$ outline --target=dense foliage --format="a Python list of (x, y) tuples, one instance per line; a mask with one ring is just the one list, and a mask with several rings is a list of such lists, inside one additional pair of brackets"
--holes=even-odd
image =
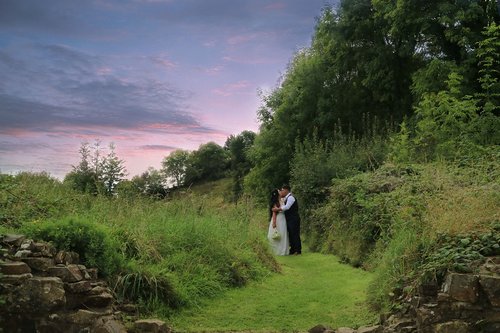
[(271, 188), (291, 179), (292, 159), (296, 150), (305, 139), (314, 137), (323, 141), (335, 140), (335, 133), (340, 127), (343, 132), (356, 137), (362, 137), (372, 129), (365, 123), (378, 121), (380, 133), (384, 133), (407, 118), (406, 126), (415, 145), (412, 149), (427, 159), (436, 158), (435, 151), (447, 151), (452, 142), (441, 142), (447, 138), (468, 135), (475, 142), (498, 144), (498, 110), (499, 72), (498, 25), (500, 18), (494, 1), (423, 1), (409, 0), (399, 1), (343, 0), (338, 8), (326, 8), (318, 21), (311, 45), (295, 55), (279, 85), (265, 96), (259, 113), (261, 128), (251, 153), (255, 166), (246, 179), (247, 191), (261, 197)]
[[(498, 253), (499, 241), (498, 217), (500, 121), (500, 16), (495, 0), (466, 1), (370, 0), (343, 0), (337, 8), (325, 8), (317, 23), (310, 47), (297, 52), (278, 86), (263, 96), (261, 108), (258, 113), (262, 125), (249, 154), (255, 165), (245, 179), (245, 190), (263, 200), (273, 187), (288, 181), (301, 204), (304, 236), (313, 250), (337, 254), (343, 261), (375, 271), (377, 276), (370, 291), (372, 304), (381, 309), (395, 304), (388, 295), (410, 293), (415, 284), (430, 279), (438, 280), (447, 269), (457, 269), (489, 252)], [(485, 247), (489, 251), (468, 247), (468, 243)]]

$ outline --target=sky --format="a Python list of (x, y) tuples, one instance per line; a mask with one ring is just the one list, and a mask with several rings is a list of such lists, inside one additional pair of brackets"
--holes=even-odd
[(113, 142), (119, 157), (124, 160), (129, 177), (142, 173), (149, 167), (160, 168), (162, 159), (176, 149), (193, 150), (210, 141), (223, 145), (229, 135), (247, 130), (258, 131), (257, 111), (261, 102), (258, 91), (269, 92), (277, 85), (294, 53), (310, 44), (317, 18), (323, 8), (334, 0), (77, 0), (0, 0), (0, 173), (36, 172), (45, 171), (61, 179), (81, 160), (78, 151), (82, 143), (100, 141), (103, 148)]

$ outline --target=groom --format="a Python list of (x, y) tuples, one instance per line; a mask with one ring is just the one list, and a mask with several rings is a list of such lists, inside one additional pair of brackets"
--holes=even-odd
[(285, 215), (289, 237), (290, 245), (290, 255), (301, 255), (300, 223), (300, 217), (298, 211), (298, 203), (294, 196), (292, 195), (290, 186), (286, 185), (283, 185), (280, 192), (281, 197), (284, 198), (284, 205), (279, 208), (273, 208), (274, 211), (283, 211)]

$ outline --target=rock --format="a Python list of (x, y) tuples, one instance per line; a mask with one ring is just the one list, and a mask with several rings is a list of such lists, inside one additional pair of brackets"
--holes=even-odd
[(456, 312), (463, 311), (482, 311), (483, 309), (482, 305), (468, 303), (466, 302), (453, 302), (450, 307), (452, 311), (458, 311)]
[(67, 251), (60, 251), (55, 255), (54, 259), (56, 264), (65, 264), (63, 265), (79, 264), (79, 254), (75, 252)]
[(38, 257), (28, 257), (21, 260), (24, 262), (32, 269), (35, 271), (42, 272), (47, 272), (50, 267), (54, 266), (54, 261), (52, 258)]
[(0, 276), (0, 281), (2, 284), (17, 285), (24, 283), (27, 280), (33, 277), (34, 276), (30, 273), (24, 273), (26, 274), (14, 275), (4, 275)]
[(135, 321), (134, 325), (134, 329), (136, 332), (147, 333), (170, 333), (171, 329), (166, 325), (166, 323), (160, 320), (152, 319), (148, 319), (146, 320), (139, 320)]
[(382, 333), (383, 327), (379, 325), (375, 325), (377, 326), (363, 327), (358, 328), (357, 333)]
[(56, 250), (52, 244), (43, 242), (35, 242), (33, 245), (33, 250), (31, 250), (35, 253), (40, 253), (42, 256), (47, 257), (52, 257), (56, 254)]
[(387, 321), (387, 326), (391, 329), (396, 330), (400, 330), (403, 328), (408, 327), (412, 327), (415, 325), (415, 321), (413, 319), (406, 317), (398, 317), (393, 315), (392, 314)]
[(23, 283), (11, 288), (10, 292), (6, 300), (6, 308), (8, 312), (22, 314), (31, 318), (36, 314), (45, 314), (54, 310), (56, 310), (64, 306), (66, 302), (65, 293), (62, 282), (59, 278), (51, 277), (33, 277), (23, 281)]
[[(110, 289), (108, 288), (106, 284), (102, 283), (99, 284), (93, 287), (92, 289), (89, 293), (89, 295), (96, 295), (104, 293), (111, 293)], [(92, 286), (92, 283), (91, 284)]]
[(323, 333), (328, 329), (325, 326), (320, 324), (320, 325), (315, 326), (307, 331), (310, 333)]
[(474, 275), (454, 273), (449, 273), (446, 279), (446, 281), (443, 287), (443, 291), (448, 294), (455, 300), (462, 302), (475, 303), (478, 299), (478, 278)]
[(66, 321), (72, 323), (82, 325), (91, 325), (95, 323), (98, 319), (102, 317), (111, 314), (108, 312), (100, 312), (81, 309), (80, 309), (76, 312), (72, 313), (67, 316), (66, 317)]
[(98, 269), (96, 268), (89, 268), (91, 269), (86, 269), (86, 270), (89, 275), (91, 280), (97, 280), (98, 278)]
[(84, 304), (87, 306), (95, 307), (99, 307), (103, 308), (108, 306), (113, 303), (114, 299), (114, 298), (111, 294), (107, 293), (101, 293), (103, 294), (89, 296), (85, 299)]
[(420, 285), (419, 290), (420, 295), (424, 296), (428, 296), (432, 297), (437, 295), (439, 290), (439, 286), (438, 286), (437, 282), (433, 281), (425, 284)]
[(90, 291), (92, 288), (91, 283), (88, 281), (79, 281), (81, 282), (69, 283), (64, 283), (64, 287), (67, 292), (80, 294), (78, 293), (84, 293)]
[(2, 242), (3, 243), (7, 245), (12, 246), (19, 247), (25, 239), (26, 238), (24, 235), (16, 234), (8, 234), (3, 237)]
[(495, 322), (493, 323), (485, 323), (481, 328), (483, 329), (479, 332), (486, 333), (496, 333), (500, 332), (500, 322)]
[(127, 331), (123, 325), (119, 322), (113, 319), (107, 320), (103, 318), (98, 320), (94, 326), (95, 328), (92, 333), (127, 333)]
[(33, 240), (29, 239), (25, 239), (21, 244), (20, 246), (20, 250), (28, 250), (32, 251), (34, 248), (34, 244)]
[(4, 263), (0, 263), (0, 271), (2, 274), (11, 275), (19, 275), (28, 273), (32, 273), (30, 268), (26, 263), (22, 262), (2, 262)]
[(103, 293), (95, 295), (91, 295), (87, 296), (83, 302), (84, 306), (103, 308), (109, 306), (114, 301), (114, 297), (109, 293), (107, 292), (103, 292)]
[(449, 294), (440, 292), (439, 294), (438, 292), (437, 298), (438, 302), (450, 302), (451, 300), (450, 296)]
[(341, 327), (339, 328), (334, 332), (339, 333), (356, 333), (356, 330), (349, 328), (345, 327)]
[(437, 324), (435, 326), (435, 333), (467, 333), (468, 331), (469, 326), (466, 322), (460, 321), (451, 321), (449, 322)]
[(77, 265), (70, 265), (66, 266), (54, 266), (49, 268), (48, 271), (49, 274), (60, 278), (65, 282), (77, 282), (83, 280), (83, 277), (82, 273)]
[(416, 312), (416, 317), (418, 326), (421, 327), (427, 326), (432, 324), (438, 321), (439, 317), (436, 316), (436, 312), (433, 310), (426, 307), (420, 307), (415, 310)]
[(0, 248), (0, 257), (7, 257), (9, 253), (8, 249), (2, 248)]
[(124, 304), (119, 304), (118, 308), (122, 311), (128, 313), (135, 313), (139, 310), (138, 309), (137, 305), (131, 303), (128, 303)]
[(86, 266), (82, 265), (78, 265), (78, 267), (82, 273), (84, 277), (85, 280), (91, 280), (91, 277), (87, 271), (87, 270)]
[(44, 313), (63, 306), (65, 303), (65, 295), (64, 286), (61, 280), (55, 277), (34, 277), (26, 282), (27, 287), (32, 296), (32, 300), (34, 301), (38, 311)]
[(496, 307), (500, 307), (500, 276), (493, 276), (481, 275), (479, 281), (480, 284), (492, 306)]
[(20, 250), (16, 252), (14, 256), (16, 258), (25, 258), (31, 255), (33, 253), (29, 250)]

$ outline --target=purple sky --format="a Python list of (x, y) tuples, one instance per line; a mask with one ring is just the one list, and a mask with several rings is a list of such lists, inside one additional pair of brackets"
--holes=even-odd
[(240, 0), (44, 0), (0, 0), (0, 173), (14, 173), (21, 171), (47, 171), (61, 179), (79, 160), (78, 149), (82, 141), (101, 140), (104, 147), (114, 141), (119, 157), (125, 160), (129, 176), (140, 174), (150, 166), (159, 168), (161, 160), (176, 148), (197, 149), (200, 144), (213, 141), (222, 145), (229, 134), (237, 134), (244, 130), (258, 131), (256, 112), (260, 103), (257, 90), (268, 91), (275, 86), (295, 51), (310, 44), (316, 19), (324, 5), (335, 0), (292, 0), (288, 1)]

